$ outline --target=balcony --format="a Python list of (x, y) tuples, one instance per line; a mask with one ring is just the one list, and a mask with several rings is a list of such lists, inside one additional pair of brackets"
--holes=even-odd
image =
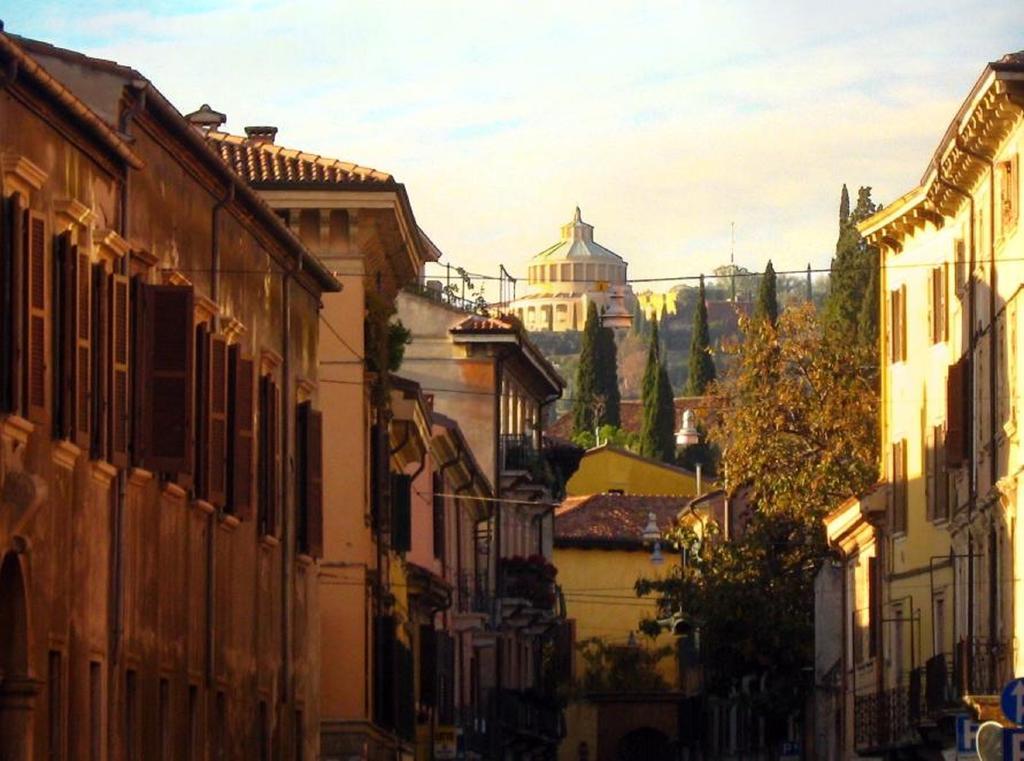
[(1009, 668), (1012, 662), (1012, 647), (1011, 643), (983, 640), (976, 637), (959, 641), (955, 646), (952, 660), (953, 674), (953, 683), (960, 699), (968, 695), (998, 695), (1009, 675)]
[(914, 742), (916, 738), (912, 719), (919, 713), (919, 707), (911, 709), (913, 689), (907, 685), (875, 693), (854, 696), (854, 739), (856, 750), (862, 753), (872, 753)]
[(534, 445), (533, 437), (528, 434), (501, 434), (500, 439), (502, 472), (533, 471), (540, 462), (539, 452)]
[(405, 285), (405, 290), (416, 295), (432, 300), (468, 314), (485, 314), (488, 307), (486, 300), (479, 296), (475, 297), (471, 296), (467, 298), (464, 290), (456, 286), (446, 286), (438, 279), (424, 282), (419, 281)]
[(459, 613), (489, 614), (492, 609), (493, 597), (489, 590), (487, 573), (476, 573), (463, 572), (459, 574), (458, 585), (457, 608)]
[(533, 691), (502, 690), (492, 695), (497, 697), (497, 715), (501, 726), (502, 740), (505, 745), (517, 746), (524, 749), (555, 745), (565, 736), (564, 716), (561, 708), (556, 700)]
[(558, 619), (559, 595), (555, 579), (558, 570), (542, 556), (536, 555), (528, 558), (518, 557), (503, 558), (499, 565), (499, 591), (501, 616), (505, 623), (524, 629), (529, 633), (543, 633)]

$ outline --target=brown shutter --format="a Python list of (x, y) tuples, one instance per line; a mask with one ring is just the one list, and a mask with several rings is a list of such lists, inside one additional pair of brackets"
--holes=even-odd
[(15, 193), (4, 202), (5, 224), (3, 244), (3, 301), (2, 308), (3, 322), (2, 345), (0, 353), (5, 363), (1, 379), (3, 411), (12, 412), (22, 409), (21, 368), (24, 360), (23, 347), (22, 313), (24, 256), (23, 252), (24, 240), (24, 211), (20, 194)]
[(936, 486), (938, 475), (935, 468), (936, 460), (936, 448), (935, 431), (933, 427), (927, 427), (924, 432), (924, 451), (925, 493), (926, 517), (929, 521), (935, 518), (935, 507), (937, 496)]
[(904, 361), (907, 359), (907, 295), (906, 285), (900, 286), (900, 310), (901, 308), (900, 322), (901, 332), (900, 336), (901, 348), (901, 360)]
[(963, 464), (967, 456), (969, 428), (966, 414), (968, 399), (967, 370), (968, 366), (967, 357), (962, 357), (959, 361), (949, 367), (947, 382), (947, 419), (945, 451), (947, 465), (955, 467)]
[(193, 311), (193, 291), (191, 287), (145, 285), (143, 289), (143, 324), (140, 329), (143, 344), (144, 384), (136, 389), (141, 398), (142, 430), (136, 440), (140, 447), (139, 460), (141, 466), (154, 472), (169, 473), (191, 473), (191, 446)]
[(212, 336), (210, 340), (209, 393), (209, 408), (207, 451), (207, 489), (209, 502), (222, 509), (226, 504), (226, 467), (227, 445), (227, 345), (225, 339), (219, 336)]
[(72, 246), (70, 233), (66, 232), (56, 237), (54, 242), (52, 311), (53, 374), (56, 379), (53, 410), (54, 434), (56, 438), (69, 440), (73, 439), (74, 421), (75, 372), (75, 340), (76, 252)]
[(304, 535), (300, 537), (300, 548), (309, 555), (320, 558), (323, 553), (322, 496), (322, 415), (320, 411), (313, 409), (311, 403), (307, 401), (299, 405), (298, 431), (300, 436), (301, 468), (299, 475), (302, 514), (300, 518)]
[(269, 458), (268, 485), (268, 493), (269, 503), (267, 511), (268, 529), (266, 533), (277, 536), (278, 523), (280, 514), (280, 484), (282, 463), (280, 435), (281, 421), (280, 401), (278, 388), (272, 379), (268, 378), (268, 415), (269, 419), (268, 434)]
[(240, 347), (232, 346), (230, 351), (231, 419), (230, 454), (229, 504), (233, 513), (242, 520), (251, 520), (253, 511), (253, 462), (255, 446), (254, 431), (254, 360), (242, 356)]
[(26, 415), (31, 422), (45, 425), (48, 420), (48, 359), (49, 355), (48, 338), (48, 291), (47, 282), (48, 266), (46, 250), (46, 225), (43, 216), (31, 210), (26, 212), (25, 239), (25, 301), (26, 313), (25, 336), (25, 354), (26, 360), (24, 370), (26, 396), (25, 403)]
[(90, 266), (92, 281), (91, 325), (92, 395), (90, 400), (92, 431), (90, 449), (93, 459), (107, 459), (108, 443), (107, 429), (109, 417), (108, 394), (108, 371), (110, 360), (110, 310), (108, 286), (108, 276), (103, 263), (97, 263)]
[[(130, 377), (129, 362), (132, 324), (131, 296), (133, 291), (129, 279), (124, 275), (112, 274), (108, 279), (109, 309), (108, 326), (110, 331), (108, 344), (110, 357), (108, 435), (111, 463), (117, 467), (127, 467), (131, 429), (132, 411), (129, 406), (130, 398)], [(134, 359), (141, 366), (143, 355), (139, 355)], [(141, 330), (140, 324), (135, 326), (136, 331)]]
[(92, 270), (88, 254), (79, 250), (77, 246), (72, 249), (75, 266), (75, 313), (74, 317), (75, 333), (74, 344), (75, 348), (74, 365), (74, 442), (84, 450), (90, 446), (92, 383), (91, 342), (92, 333), (91, 320), (92, 316), (91, 289)]
[(209, 414), (210, 360), (211, 338), (206, 322), (196, 325), (195, 334), (195, 383), (196, 395), (193, 444), (194, 448), (194, 474), (193, 488), (196, 498), (208, 500), (208, 468)]

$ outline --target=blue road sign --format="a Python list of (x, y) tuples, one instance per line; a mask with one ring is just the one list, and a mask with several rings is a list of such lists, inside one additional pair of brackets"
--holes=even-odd
[(1003, 761), (1024, 761), (1024, 729), (1017, 728), (1015, 729), (1004, 729), (1003, 734)]
[(1020, 724), (1024, 723), (1024, 678), (1016, 678), (1005, 685), (1002, 691), (1000, 704), (1003, 712), (1007, 719), (1016, 724)]
[(977, 733), (980, 723), (968, 714), (961, 714), (956, 717), (956, 745), (958, 753), (964, 753), (968, 754), (977, 752)]

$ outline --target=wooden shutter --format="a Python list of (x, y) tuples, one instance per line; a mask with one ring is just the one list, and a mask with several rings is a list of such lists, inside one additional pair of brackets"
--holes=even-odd
[(966, 356), (949, 367), (947, 382), (947, 413), (945, 447), (946, 464), (952, 466), (960, 466), (965, 462), (968, 450), (968, 438), (970, 434), (970, 427), (967, 414), (969, 385), (967, 381), (969, 364)]
[(227, 477), (228, 398), (227, 345), (225, 339), (219, 336), (212, 336), (210, 340), (208, 409), (207, 468), (206, 480), (208, 500), (218, 508), (226, 507)]
[(943, 426), (939, 425), (933, 428), (933, 437), (935, 449), (934, 467), (935, 471), (935, 507), (933, 517), (938, 520), (949, 518), (949, 475), (946, 468), (946, 459), (943, 438)]
[(445, 520), (445, 497), (443, 496), (444, 484), (443, 475), (436, 470), (432, 475), (432, 516), (433, 538), (433, 554), (435, 558), (444, 561), (445, 555), (446, 525)]
[(140, 465), (156, 473), (191, 473), (192, 363), (193, 333), (193, 292), (192, 287), (144, 285), (143, 290), (143, 323), (141, 327), (144, 383), (135, 390), (141, 398), (142, 430), (137, 438)]
[(233, 345), (230, 349), (230, 376), (231, 394), (230, 414), (231, 432), (229, 442), (230, 475), (228, 484), (230, 509), (239, 519), (248, 520), (252, 519), (253, 502), (253, 478), (255, 445), (254, 406), (254, 360), (242, 356), (240, 347)]
[(890, 322), (889, 337), (890, 359), (892, 363), (898, 363), (900, 355), (899, 338), (900, 331), (899, 318), (900, 314), (899, 301), (899, 290), (890, 291)]
[(391, 477), (391, 536), (392, 544), (391, 549), (397, 552), (408, 552), (411, 548), (411, 476), (401, 473), (393, 473)]
[(25, 302), (25, 356), (24, 375), (26, 416), (32, 422), (44, 425), (48, 422), (48, 365), (49, 361), (48, 298), (48, 265), (46, 247), (46, 225), (43, 216), (29, 209), (25, 215), (26, 222), (24, 230), (25, 278), (24, 298)]
[(76, 246), (72, 250), (73, 254), (75, 287), (74, 316), (74, 396), (73, 400), (74, 418), (74, 442), (85, 451), (90, 446), (92, 425), (92, 302), (92, 268), (88, 254)]
[(322, 482), (322, 412), (313, 409), (311, 403), (307, 401), (298, 406), (298, 427), (300, 459), (300, 526), (302, 530), (300, 538), (300, 549), (311, 556), (321, 557), (323, 553)]
[(91, 432), (89, 449), (92, 459), (107, 459), (107, 430), (108, 410), (106, 373), (109, 366), (109, 349), (108, 344), (109, 322), (108, 276), (102, 263), (90, 264), (91, 290), (91, 382), (92, 392), (90, 400)]
[(260, 376), (260, 391), (261, 397), (259, 422), (260, 448), (260, 486), (259, 503), (261, 530), (263, 534), (273, 536), (277, 534), (278, 507), (279, 499), (278, 476), (280, 465), (279, 442), (279, 429), (280, 423), (277, 387), (270, 376)]
[(927, 427), (924, 432), (924, 458), (926, 519), (930, 520), (934, 519), (937, 494), (936, 486), (938, 476), (935, 466), (936, 450), (935, 431), (933, 427)]
[[(111, 463), (117, 467), (127, 467), (130, 441), (132, 411), (130, 407), (130, 390), (131, 382), (129, 364), (132, 323), (131, 283), (125, 275), (111, 274), (108, 281), (109, 313), (107, 323), (109, 330), (109, 396), (108, 435)], [(137, 363), (141, 364), (143, 357), (140, 355), (134, 358)]]
[(869, 557), (868, 562), (868, 640), (867, 657), (873, 657), (877, 655), (878, 647), (878, 633), (880, 629), (880, 609), (879, 604), (880, 598), (879, 594), (881, 590), (879, 586), (880, 581), (878, 561), (877, 557)]
[(196, 397), (193, 441), (194, 445), (194, 467), (195, 477), (193, 483), (194, 492), (199, 499), (209, 500), (208, 478), (209, 472), (209, 454), (208, 443), (209, 439), (210, 377), (210, 363), (211, 337), (206, 323), (200, 323), (195, 330), (195, 379)]
[(3, 373), (3, 405), (5, 411), (12, 412), (22, 409), (23, 396), (22, 383), (24, 359), (23, 303), (24, 297), (23, 287), (25, 258), (24, 253), (25, 238), (24, 234), (25, 218), (21, 194), (15, 193), (5, 202), (6, 221), (4, 241), (4, 323), (2, 355), (7, 363)]
[(437, 632), (431, 624), (420, 625), (419, 650), (420, 681), (419, 688), (419, 701), (423, 706), (434, 707), (437, 703), (438, 659), (438, 639)]
[(56, 380), (53, 409), (54, 436), (59, 439), (72, 440), (74, 427), (75, 365), (74, 359), (76, 334), (75, 321), (76, 273), (75, 252), (72, 247), (70, 233), (66, 232), (56, 237), (54, 241), (52, 311), (53, 374)]

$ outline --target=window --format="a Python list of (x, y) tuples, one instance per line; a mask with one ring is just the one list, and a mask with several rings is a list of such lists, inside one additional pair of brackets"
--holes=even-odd
[(391, 473), (391, 549), (396, 552), (408, 552), (411, 548), (411, 493), (412, 485), (410, 476), (403, 473)]
[(946, 614), (945, 599), (943, 595), (939, 594), (933, 598), (933, 652), (937, 654), (941, 654), (946, 652)]
[(215, 699), (215, 714), (213, 731), (215, 734), (215, 742), (212, 749), (214, 761), (224, 761), (228, 758), (227, 747), (227, 723), (228, 719), (226, 697), (224, 691), (217, 691)]
[(947, 294), (948, 282), (948, 265), (944, 264), (931, 270), (930, 277), (931, 332), (931, 342), (935, 344), (945, 342), (948, 338)]
[(103, 699), (102, 668), (99, 662), (92, 661), (89, 665), (89, 755), (90, 761), (102, 761), (102, 721)]
[(868, 562), (868, 611), (867, 615), (868, 629), (868, 643), (867, 653), (868, 657), (875, 657), (878, 652), (878, 642), (879, 622), (877, 616), (880, 589), (879, 566), (877, 557), (869, 557)]
[(170, 687), (168, 679), (162, 677), (159, 681), (158, 707), (159, 713), (159, 758), (163, 761), (172, 761), (171, 738)]
[(139, 466), (154, 472), (170, 474), (192, 474), (193, 454), (191, 444), (193, 387), (193, 289), (189, 286), (160, 286), (144, 284), (138, 276), (133, 281), (132, 303), (134, 307), (133, 338), (135, 347), (133, 368), (135, 377), (134, 414), (134, 459)]
[(958, 297), (962, 298), (967, 279), (966, 245), (962, 237), (954, 240), (955, 283), (955, 287)]
[(258, 740), (258, 761), (270, 761), (269, 719), (266, 700), (260, 700), (258, 704), (257, 726)]
[(1019, 193), (1018, 160), (1015, 155), (1012, 159), (1000, 162), (997, 168), (997, 180), (999, 188), (999, 194), (1001, 233), (1003, 237), (1009, 234), (1016, 226), (1019, 214)]
[(904, 439), (892, 444), (892, 462), (891, 467), (892, 489), (892, 529), (894, 533), (904, 533), (907, 529), (907, 449), (906, 440)]
[(947, 407), (945, 459), (948, 466), (961, 466), (966, 460), (968, 452), (972, 426), (970, 419), (970, 364), (968, 356), (964, 356), (949, 368), (947, 380)]
[(65, 758), (64, 734), (63, 660), (61, 651), (49, 651), (47, 674), (48, 742), (49, 749), (48, 757), (49, 761), (60, 761)]
[(433, 538), (433, 554), (435, 558), (443, 562), (445, 555), (445, 542), (446, 536), (444, 482), (441, 472), (435, 471), (432, 475), (432, 516)]
[(305, 734), (304, 715), (302, 710), (295, 710), (295, 721), (294, 732), (295, 746), (294, 761), (304, 761), (305, 757)]
[(187, 729), (185, 740), (186, 744), (186, 757), (187, 761), (196, 761), (199, 756), (198, 736), (199, 724), (198, 686), (190, 684), (188, 688)]
[(52, 311), (51, 331), (53, 338), (53, 350), (52, 364), (55, 383), (53, 418), (55, 437), (72, 441), (84, 450), (88, 450), (91, 443), (90, 431), (92, 416), (90, 401), (93, 372), (91, 355), (92, 327), (92, 270), (88, 255), (71, 242), (71, 233), (65, 232), (54, 239)]
[(891, 363), (898, 363), (906, 360), (906, 286), (901, 286), (890, 293), (890, 337)]
[(138, 713), (137, 704), (138, 696), (136, 671), (129, 669), (125, 673), (125, 683), (123, 728), (124, 758), (128, 761), (138, 758)]
[(322, 415), (318, 410), (314, 410), (310, 402), (306, 401), (298, 405), (297, 426), (297, 515), (296, 538), (299, 552), (315, 557), (321, 557), (323, 553), (322, 498)]
[(259, 380), (259, 409), (258, 478), (257, 519), (260, 535), (275, 536), (277, 532), (278, 518), (280, 457), (279, 440), (279, 400), (277, 387), (270, 375), (262, 375)]
[(228, 441), (227, 460), (228, 466), (227, 489), (227, 509), (241, 520), (251, 520), (253, 509), (253, 487), (255, 444), (254, 401), (254, 363), (252, 359), (243, 355), (239, 346), (235, 345), (229, 348), (228, 384), (230, 389), (228, 411)]
[(934, 521), (945, 520), (949, 518), (949, 476), (946, 469), (945, 446), (945, 424), (933, 425), (927, 432), (925, 469), (926, 473), (926, 496), (927, 518)]

